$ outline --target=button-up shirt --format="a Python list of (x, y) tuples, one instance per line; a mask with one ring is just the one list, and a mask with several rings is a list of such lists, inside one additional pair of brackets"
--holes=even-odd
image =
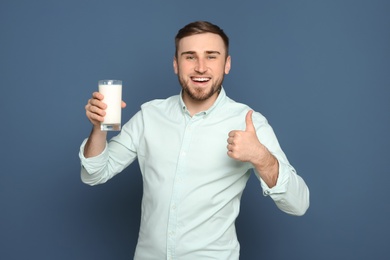
[[(140, 110), (123, 126), (121, 132), (110, 140), (102, 154), (92, 158), (86, 158), (82, 155), (86, 139), (81, 146), (79, 155), (82, 163), (81, 177), (83, 182), (92, 185), (104, 183), (124, 169), (137, 158), (143, 178), (143, 193), (139, 236), (134, 259), (146, 260), (151, 259), (159, 260), (164, 259), (208, 259), (235, 260), (239, 259), (239, 243), (236, 235), (235, 221), (239, 213), (241, 197), (253, 167), (251, 163), (234, 160), (227, 155), (227, 143), (228, 133), (232, 130), (245, 130), (245, 115), (250, 109), (247, 105), (238, 103), (227, 97), (223, 87), (213, 106), (207, 110), (191, 116), (179, 94), (163, 100), (154, 100), (142, 105)], [(279, 163), (279, 177), (275, 187), (269, 188), (255, 170), (265, 196), (269, 195), (280, 209), (290, 214), (300, 215), (305, 212), (309, 204), (309, 191), (302, 178), (298, 176), (281, 149), (274, 133), (264, 116), (257, 112), (251, 116), (259, 139), (277, 159)]]

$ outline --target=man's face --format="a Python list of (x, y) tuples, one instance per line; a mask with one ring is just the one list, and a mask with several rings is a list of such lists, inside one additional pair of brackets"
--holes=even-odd
[(217, 97), (223, 81), (224, 75), (229, 73), (231, 56), (226, 57), (226, 49), (223, 40), (219, 35), (211, 33), (204, 33), (185, 37), (179, 41), (177, 52), (177, 56), (174, 60), (174, 70), (178, 77), (180, 83), (183, 89), (183, 98), (188, 98), (192, 101), (203, 101)]

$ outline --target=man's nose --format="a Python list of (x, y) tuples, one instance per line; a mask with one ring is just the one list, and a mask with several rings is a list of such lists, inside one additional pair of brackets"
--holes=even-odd
[(203, 73), (202, 74), (206, 72), (207, 70), (207, 65), (205, 61), (206, 60), (200, 59), (199, 60), (198, 58), (197, 63), (195, 67), (195, 71), (199, 73)]

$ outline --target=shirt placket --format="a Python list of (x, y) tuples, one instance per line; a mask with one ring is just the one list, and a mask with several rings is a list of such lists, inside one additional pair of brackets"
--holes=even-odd
[(196, 119), (187, 117), (186, 120), (186, 126), (184, 130), (183, 139), (180, 151), (174, 180), (172, 196), (170, 205), (169, 214), (167, 236), (167, 259), (170, 260), (176, 259), (175, 254), (176, 247), (177, 243), (178, 215), (178, 207), (181, 199), (180, 196), (180, 192), (183, 187), (183, 181), (185, 177), (188, 151), (192, 137), (192, 133), (193, 125)]

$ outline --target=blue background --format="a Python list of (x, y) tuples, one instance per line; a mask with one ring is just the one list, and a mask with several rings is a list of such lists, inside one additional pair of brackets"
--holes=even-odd
[(0, 4), (0, 111), (1, 116), (0, 219), (0, 259), (132, 259), (139, 228), (142, 189), (140, 173), (136, 162), (105, 185), (90, 187), (80, 182), (78, 151), (81, 142), (89, 133), (91, 127), (85, 116), (84, 106), (97, 85), (99, 79), (111, 78), (122, 79), (124, 83), (124, 99), (128, 105), (123, 114), (123, 121), (130, 119), (142, 103), (155, 98), (164, 98), (179, 92), (180, 88), (172, 68), (174, 49), (174, 34), (184, 25), (195, 20), (208, 20), (221, 26), (231, 38), (232, 69), (224, 84), (227, 94), (237, 101), (246, 103), (267, 117), (290, 161), (307, 183), (311, 192), (311, 206), (304, 217), (293, 217), (279, 211), (269, 197), (263, 197), (254, 175), (249, 181), (242, 200), (241, 213), (236, 223), (241, 247), (241, 259), (388, 259), (390, 252), (389, 160), (390, 132), (390, 2), (377, 0), (301, 1), (87, 1), (20, 1), (2, 0)]

